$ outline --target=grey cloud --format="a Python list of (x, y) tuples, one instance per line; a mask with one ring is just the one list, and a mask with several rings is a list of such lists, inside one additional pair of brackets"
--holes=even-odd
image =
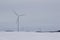
[(25, 26), (30, 25), (36, 25), (37, 26), (41, 24), (48, 24), (46, 25), (51, 24), (60, 24), (60, 18), (59, 20), (60, 16), (60, 0), (8, 0), (10, 1), (6, 0), (0, 0), (0, 22), (8, 22), (6, 21), (11, 22), (15, 22), (17, 17), (13, 14), (12, 9), (15, 9), (18, 13), (19, 10), (23, 9), (24, 13), (26, 13), (26, 16), (22, 17), (21, 16), (21, 20), (22, 24), (20, 25), (27, 25)]

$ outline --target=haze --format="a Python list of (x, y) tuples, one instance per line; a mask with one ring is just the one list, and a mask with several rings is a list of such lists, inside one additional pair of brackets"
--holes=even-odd
[[(16, 23), (17, 17), (12, 10), (14, 10), (18, 13), (23, 13), (26, 15), (21, 17), (20, 16), (20, 21), (21, 27), (24, 26), (25, 27), (27, 26), (32, 27), (37, 27), (37, 26), (41, 27), (42, 25), (42, 29), (45, 30), (56, 30), (60, 29), (60, 0), (0, 0), (0, 24), (5, 24), (4, 23), (9, 25), (13, 25), (16, 26), (14, 24)], [(4, 25), (0, 25), (2, 26)]]

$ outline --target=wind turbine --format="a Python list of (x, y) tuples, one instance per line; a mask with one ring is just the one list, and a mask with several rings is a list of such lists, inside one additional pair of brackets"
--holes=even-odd
[(24, 14), (19, 15), (18, 12), (17, 14), (15, 10), (14, 13), (17, 17), (17, 30), (19, 33), (19, 18), (22, 16), (24, 16)]

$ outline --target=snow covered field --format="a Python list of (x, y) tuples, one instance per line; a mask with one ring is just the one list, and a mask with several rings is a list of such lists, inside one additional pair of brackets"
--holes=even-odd
[(49, 32), (43, 33), (31, 32), (0, 32), (0, 40), (60, 40), (60, 33), (47, 33)]

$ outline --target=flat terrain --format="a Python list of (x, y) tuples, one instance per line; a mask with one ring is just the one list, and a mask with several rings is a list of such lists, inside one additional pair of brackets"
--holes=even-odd
[(60, 40), (60, 33), (55, 32), (57, 33), (47, 33), (49, 32), (43, 33), (31, 32), (0, 32), (0, 40)]

